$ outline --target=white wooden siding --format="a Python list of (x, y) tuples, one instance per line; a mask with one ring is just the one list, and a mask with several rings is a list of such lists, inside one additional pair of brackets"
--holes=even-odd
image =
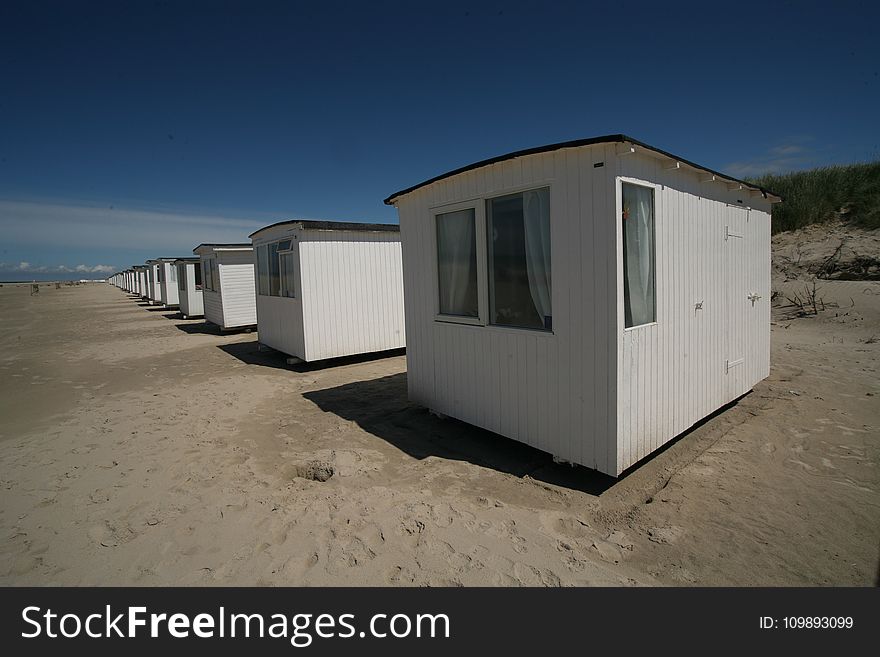
[(303, 330), (302, 311), (302, 306), (300, 298), (291, 298), (260, 295), (256, 296), (258, 333), (260, 342), (283, 353), (303, 359), (306, 359)]
[[(656, 292), (657, 320), (655, 324), (623, 330), (622, 242), (618, 225), (618, 321), (621, 339), (617, 365), (619, 394), (617, 473), (625, 470), (721, 407), (739, 397), (769, 374), (769, 256), (770, 234), (769, 202), (762, 198), (750, 198), (747, 190), (728, 190), (722, 182), (701, 182), (698, 173), (664, 169), (662, 160), (646, 155), (635, 154), (619, 157), (618, 174), (626, 179), (655, 186)], [(747, 297), (753, 290), (762, 297), (753, 306)], [(724, 238), (727, 228), (743, 237)], [(726, 371), (726, 361), (743, 361)], [(621, 217), (618, 190), (615, 217)]]
[(248, 251), (217, 251), (217, 267), (222, 305), (223, 321), (221, 325), (225, 328), (233, 328), (257, 325), (253, 251)]
[(309, 361), (400, 348), (406, 345), (405, 334), (401, 249), (399, 233), (378, 231), (305, 230), (299, 234), (300, 295), (305, 353), (304, 358)]
[[(615, 426), (616, 416), (616, 362), (614, 222), (594, 219), (613, 215), (614, 145), (599, 145), (588, 148), (564, 150), (501, 162), (434, 183), (399, 200), (403, 244), (409, 393), (412, 400), (438, 411), (550, 452), (558, 457), (607, 472), (616, 472)], [(469, 199), (479, 199), (550, 185), (553, 333), (491, 326), (469, 326), (435, 321), (437, 294), (434, 284), (434, 229), (430, 209)]]
[(204, 316), (207, 321), (223, 328), (226, 328), (224, 322), (223, 305), (220, 293), (203, 288), (203, 296)]
[[(769, 372), (769, 202), (719, 183), (701, 183), (699, 174), (689, 169), (663, 170), (662, 160), (641, 152), (619, 155), (616, 144), (600, 144), (526, 156), (467, 171), (426, 186), (398, 198), (403, 252), (409, 396), (419, 404), (550, 452), (560, 458), (616, 475), (717, 409), (746, 391)], [(446, 205), (550, 185), (553, 333), (436, 321), (435, 236), (432, 213)], [(643, 327), (624, 330), (619, 181), (621, 176), (655, 185), (657, 322)], [(724, 301), (729, 278), (725, 272), (724, 225), (744, 213), (744, 245), (732, 270), (741, 270), (745, 286), (762, 297), (755, 305), (730, 306), (744, 330), (744, 360), (731, 384), (724, 374), (727, 334)]]

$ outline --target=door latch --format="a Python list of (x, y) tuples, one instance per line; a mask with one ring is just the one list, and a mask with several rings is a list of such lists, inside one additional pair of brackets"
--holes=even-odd
[(761, 296), (756, 293), (750, 293), (747, 298), (751, 301), (753, 308), (755, 304), (755, 303), (762, 298)]

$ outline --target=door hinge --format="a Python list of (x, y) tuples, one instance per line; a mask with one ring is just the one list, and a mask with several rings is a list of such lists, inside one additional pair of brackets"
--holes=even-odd
[(728, 373), (732, 368), (744, 364), (744, 358), (739, 359), (731, 361), (732, 360), (725, 360), (725, 373)]
[(737, 233), (730, 230), (730, 226), (725, 226), (725, 240), (732, 238), (743, 238), (743, 234)]

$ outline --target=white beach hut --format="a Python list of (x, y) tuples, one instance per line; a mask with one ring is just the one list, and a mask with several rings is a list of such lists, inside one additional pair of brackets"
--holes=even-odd
[(147, 290), (146, 299), (152, 304), (156, 304), (160, 303), (160, 292), (158, 280), (158, 260), (148, 260), (146, 264), (147, 270)]
[(157, 259), (158, 301), (164, 306), (168, 308), (176, 308), (179, 304), (177, 273), (177, 269), (175, 265), (177, 258), (165, 257)]
[(620, 134), (519, 151), (458, 169), (391, 195), (385, 202), (398, 207), (403, 243), (409, 397), (429, 408), (539, 448), (564, 461), (580, 464), (616, 476), (724, 405), (743, 395), (769, 374), (770, 204), (782, 200), (768, 191), (711, 170)]
[(137, 282), (138, 289), (137, 292), (138, 296), (142, 298), (146, 298), (147, 292), (147, 282), (146, 277), (147, 273), (147, 269), (146, 265), (138, 265), (133, 268)]
[(179, 310), (186, 319), (204, 316), (203, 294), (202, 287), (202, 269), (198, 257), (191, 258), (180, 258), (174, 261), (178, 286)]
[(223, 330), (250, 327), (257, 325), (255, 290), (255, 272), (253, 248), (251, 244), (201, 244), (192, 251), (200, 257), (202, 272), (204, 314), (206, 321), (217, 325)]
[(260, 343), (304, 361), (312, 361), (349, 355), (384, 351), (405, 346), (402, 265), (399, 225), (295, 220), (277, 223), (261, 229), (250, 235), (256, 253), (257, 273), (257, 318)]

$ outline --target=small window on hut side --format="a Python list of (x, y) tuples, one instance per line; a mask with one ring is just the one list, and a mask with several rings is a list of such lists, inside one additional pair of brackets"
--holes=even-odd
[(196, 266), (198, 267), (194, 267), (195, 289), (200, 291), (203, 287), (202, 282), (202, 270), (200, 266)]
[(656, 322), (655, 278), (654, 188), (628, 183), (621, 183), (622, 195), (623, 275), (625, 327), (629, 328)]

